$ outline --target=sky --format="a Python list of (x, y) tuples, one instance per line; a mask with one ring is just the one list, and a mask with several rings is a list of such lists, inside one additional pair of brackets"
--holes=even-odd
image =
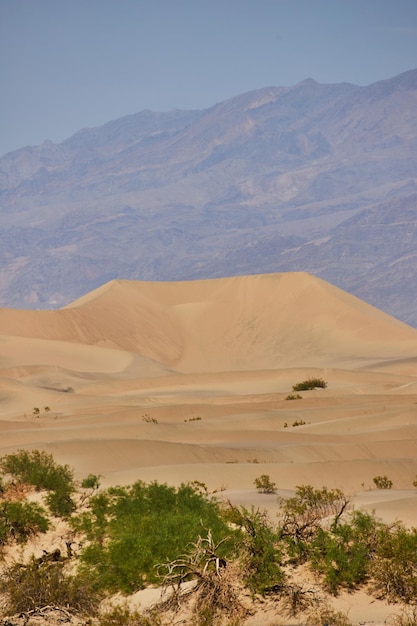
[(204, 109), (238, 94), (267, 86), (290, 86), (310, 77), (322, 83), (348, 82), (363, 86), (417, 68), (417, 0), (0, 0), (0, 155), (27, 145), (37, 145), (48, 139), (57, 144), (82, 128), (98, 126), (117, 118), (143, 110)]

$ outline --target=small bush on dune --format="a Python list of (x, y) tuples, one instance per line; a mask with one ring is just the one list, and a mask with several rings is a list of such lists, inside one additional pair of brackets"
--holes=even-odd
[(290, 394), (285, 397), (285, 400), (295, 400), (302, 399), (302, 396), (299, 394)]
[(299, 391), (312, 390), (316, 388), (327, 388), (327, 382), (321, 378), (310, 378), (303, 381), (293, 385), (292, 390), (295, 391)]
[(81, 481), (81, 487), (84, 489), (88, 489), (97, 490), (100, 486), (100, 480), (101, 476), (99, 475), (89, 474), (88, 476)]
[(258, 492), (268, 494), (275, 494), (277, 491), (276, 483), (272, 481), (269, 475), (264, 474), (254, 480), (254, 484)]
[(373, 478), (373, 481), (377, 489), (391, 489), (393, 485), (393, 482), (385, 475), (383, 476), (377, 476)]

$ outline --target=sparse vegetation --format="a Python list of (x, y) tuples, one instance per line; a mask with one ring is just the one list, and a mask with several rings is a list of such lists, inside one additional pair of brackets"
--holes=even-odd
[(157, 424), (158, 422), (158, 420), (157, 419), (150, 416), (150, 414), (144, 414), (142, 417), (142, 421), (146, 422), (147, 423), (152, 423)]
[(81, 485), (82, 488), (85, 489), (97, 490), (99, 488), (100, 484), (100, 480), (101, 476), (99, 475), (89, 474), (87, 477), (82, 480)]
[[(73, 495), (80, 508), (64, 522), (71, 538), (76, 537), (77, 550), (68, 541), (66, 556), (58, 549), (21, 560), (3, 562), (0, 585), (8, 613), (33, 614), (55, 608), (66, 613), (73, 611), (88, 614), (98, 626), (159, 626), (176, 621), (176, 610), (187, 609), (192, 625), (241, 624), (246, 614), (248, 596), (256, 604), (261, 596), (274, 595), (283, 616), (295, 616), (303, 612), (303, 622), (312, 626), (328, 624), (347, 626), (346, 615), (329, 610), (321, 593), (337, 595), (344, 588), (352, 592), (361, 587), (381, 599), (411, 606), (393, 626), (416, 626), (414, 606), (417, 595), (417, 529), (407, 529), (400, 523), (387, 525), (370, 513), (350, 509), (349, 498), (340, 490), (300, 485), (290, 499), (278, 499), (280, 514), (275, 523), (265, 511), (217, 501), (210, 497), (205, 483), (196, 480), (176, 488), (163, 484), (137, 482), (130, 486), (100, 489), (100, 476), (90, 474), (78, 485), (79, 493)], [(31, 537), (43, 533), (57, 523), (44, 507), (26, 498), (36, 488), (45, 502), (68, 482), (75, 491), (71, 470), (58, 464), (46, 453), (20, 451), (0, 459), (0, 467), (5, 473), (0, 479), (0, 544), (3, 550), (17, 542), (26, 543)], [(166, 591), (163, 601), (148, 612), (139, 613), (120, 607), (98, 614), (98, 603), (105, 594), (132, 593), (150, 584), (163, 585)], [(315, 573), (320, 589), (304, 589), (295, 576), (301, 566)], [(254, 481), (258, 491), (276, 493), (276, 484), (265, 473)], [(86, 507), (85, 491), (90, 490)]]
[(295, 420), (292, 425), (294, 427), (301, 426), (299, 425), (304, 425), (307, 423), (303, 420)]
[(350, 626), (350, 622), (347, 615), (341, 611), (337, 611), (327, 606), (318, 606), (309, 612), (307, 619), (307, 626)]
[(393, 485), (393, 482), (385, 475), (383, 476), (377, 476), (373, 478), (373, 481), (377, 489), (391, 489)]
[(327, 388), (327, 382), (321, 378), (317, 378), (313, 377), (315, 378), (310, 378), (296, 384), (292, 388), (293, 391), (301, 391), (312, 390), (316, 388)]
[(302, 399), (302, 397), (301, 395), (297, 393), (298, 394), (290, 394), (286, 396), (285, 400), (297, 400)]
[(271, 494), (275, 494), (277, 490), (276, 483), (272, 481), (269, 475), (264, 474), (254, 480), (254, 484), (258, 492), (262, 493)]

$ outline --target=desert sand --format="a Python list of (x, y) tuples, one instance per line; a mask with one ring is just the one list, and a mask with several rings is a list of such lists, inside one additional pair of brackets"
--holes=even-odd
[[(260, 474), (269, 474), (282, 496), (291, 495), (298, 484), (337, 487), (350, 494), (355, 505), (373, 511), (387, 522), (398, 519), (417, 527), (417, 490), (411, 486), (417, 475), (417, 331), (314, 276), (302, 272), (171, 283), (114, 280), (58, 311), (31, 311), (0, 309), (0, 456), (21, 449), (41, 449), (53, 454), (57, 461), (74, 467), (77, 479), (92, 473), (101, 475), (103, 486), (156, 480), (175, 485), (194, 479), (206, 483), (208, 489), (239, 504), (260, 506), (274, 515), (278, 509), (276, 496), (257, 494), (253, 482)], [(302, 400), (286, 400), (294, 384), (311, 376), (323, 377), (328, 388), (302, 392)], [(359, 610), (355, 603), (353, 619), (381, 621), (393, 610), (365, 605)], [(395, 484), (391, 490), (376, 490), (372, 477), (386, 474)], [(34, 406), (40, 409), (39, 417), (33, 414)]]

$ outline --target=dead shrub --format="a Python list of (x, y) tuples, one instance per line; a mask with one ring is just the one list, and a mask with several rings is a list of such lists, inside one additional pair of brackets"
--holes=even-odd
[(346, 614), (340, 611), (337, 611), (326, 605), (317, 607), (308, 614), (306, 622), (308, 626), (352, 626)]
[(6, 596), (6, 613), (10, 615), (36, 610), (42, 607), (51, 606), (60, 607), (80, 613), (93, 613), (98, 605), (99, 598), (92, 588), (88, 581), (79, 576), (70, 576), (65, 574), (65, 563), (61, 561), (45, 561), (41, 559), (36, 559), (33, 555), (27, 564), (16, 562), (6, 567), (0, 580), (0, 591)]
[(236, 565), (229, 563), (218, 554), (219, 547), (226, 539), (216, 544), (213, 540), (210, 530), (206, 538), (199, 537), (196, 543), (191, 544), (189, 553), (169, 563), (158, 565), (159, 571), (167, 570), (163, 577), (163, 594), (166, 598), (156, 607), (163, 611), (172, 611), (177, 612), (184, 607), (188, 607), (192, 610), (194, 626), (210, 626), (223, 617), (234, 620), (238, 623), (246, 616), (247, 611), (239, 599), (239, 569)]

